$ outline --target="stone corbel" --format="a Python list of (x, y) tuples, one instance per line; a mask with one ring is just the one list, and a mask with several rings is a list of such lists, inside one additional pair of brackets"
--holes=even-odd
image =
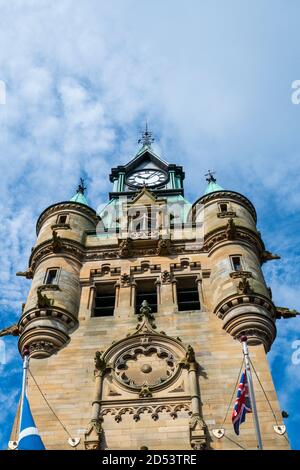
[(90, 423), (89, 427), (86, 433), (85, 434), (85, 438), (84, 442), (85, 450), (100, 450), (102, 438), (103, 436), (102, 421), (102, 417), (97, 419), (92, 419)]
[(191, 447), (195, 450), (204, 450), (207, 448), (206, 427), (200, 415), (196, 414), (197, 415), (193, 415), (191, 419), (189, 424), (190, 430), (190, 439)]

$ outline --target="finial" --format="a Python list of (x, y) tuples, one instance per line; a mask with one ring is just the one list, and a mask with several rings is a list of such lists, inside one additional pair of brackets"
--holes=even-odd
[(84, 194), (86, 189), (87, 189), (84, 184), (84, 179), (82, 178), (80, 178), (80, 184), (78, 186), (77, 192), (83, 194)]
[(206, 181), (209, 183), (216, 183), (216, 179), (213, 175), (215, 174), (215, 172), (211, 172), (211, 169), (210, 171), (209, 169), (207, 174), (205, 174), (206, 178)]
[(155, 140), (152, 135), (152, 132), (148, 131), (148, 124), (146, 120), (145, 130), (142, 134), (142, 136), (138, 141), (139, 145), (141, 142), (143, 145), (144, 146), (151, 146), (151, 145)]

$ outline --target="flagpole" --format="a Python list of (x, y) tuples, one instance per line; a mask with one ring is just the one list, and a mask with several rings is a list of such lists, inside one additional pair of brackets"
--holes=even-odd
[(22, 382), (21, 399), (21, 403), (19, 421), (19, 432), (18, 436), (20, 436), (22, 420), (23, 407), (25, 392), (26, 394), (27, 378), (29, 363), (29, 351), (28, 349), (24, 349), (23, 354), (23, 375)]
[(263, 450), (262, 440), (261, 435), (259, 423), (257, 410), (254, 389), (252, 379), (251, 367), (250, 366), (249, 353), (247, 341), (247, 337), (243, 336), (241, 339), (242, 344), (245, 363), (247, 379), (248, 382), (250, 399), (253, 413), (255, 429), (257, 440), (258, 446), (258, 450)]

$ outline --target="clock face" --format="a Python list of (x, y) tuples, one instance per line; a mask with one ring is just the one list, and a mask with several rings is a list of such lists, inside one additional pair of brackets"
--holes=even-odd
[(167, 174), (160, 170), (156, 170), (147, 169), (143, 170), (140, 170), (133, 173), (127, 178), (126, 183), (130, 186), (138, 187), (142, 186), (153, 187), (161, 185), (167, 181)]

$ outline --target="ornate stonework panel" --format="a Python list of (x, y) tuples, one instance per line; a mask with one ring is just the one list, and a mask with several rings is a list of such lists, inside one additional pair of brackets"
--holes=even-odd
[(144, 384), (153, 388), (167, 382), (173, 377), (176, 370), (176, 362), (178, 359), (175, 354), (165, 347), (152, 345), (146, 346), (142, 345), (138, 345), (127, 350), (120, 355), (115, 363), (115, 377), (123, 384), (134, 389), (140, 389)]

